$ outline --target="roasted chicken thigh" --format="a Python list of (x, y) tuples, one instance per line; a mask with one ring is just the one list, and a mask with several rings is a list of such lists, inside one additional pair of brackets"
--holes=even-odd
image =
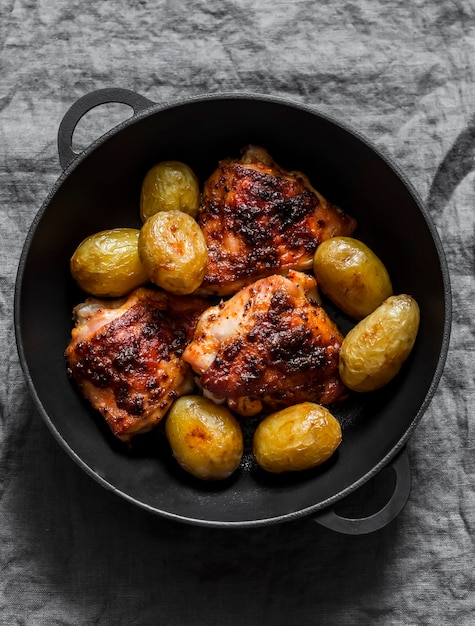
[(228, 300), (206, 310), (199, 319), (193, 340), (184, 350), (183, 359), (191, 365), (200, 378), (200, 384), (205, 394), (217, 401), (226, 401), (230, 408), (243, 415), (257, 414), (262, 410), (274, 410), (306, 401), (330, 405), (346, 396), (346, 389), (341, 381), (338, 370), (339, 352), (343, 337), (322, 307), (310, 298), (316, 284), (314, 277), (290, 270), (289, 277), (275, 275), (261, 279), (241, 290)]
[(198, 317), (205, 310), (206, 303), (201, 299), (189, 296), (183, 297), (174, 296), (161, 290), (139, 288), (127, 297), (117, 300), (101, 300), (90, 298), (73, 309), (76, 324), (66, 351), (68, 373), (91, 404), (102, 414), (114, 435), (124, 442), (129, 442), (134, 435), (151, 430), (162, 418), (175, 398), (192, 391), (194, 385), (192, 369), (181, 358), (185, 346), (191, 340)]
[(299, 172), (288, 172), (276, 164), (264, 148), (249, 146), (243, 150), (241, 159), (227, 159), (220, 162), (218, 168), (205, 183), (198, 219), (208, 247), (208, 266), (200, 291), (207, 294), (230, 295), (257, 279), (291, 269), (304, 270), (311, 268), (316, 247), (324, 240), (335, 235), (350, 235), (356, 227), (356, 220), (329, 203), (311, 186), (307, 178)]

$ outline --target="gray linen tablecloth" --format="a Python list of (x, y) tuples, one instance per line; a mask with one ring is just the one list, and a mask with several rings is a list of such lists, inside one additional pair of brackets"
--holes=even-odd
[[(474, 558), (475, 506), (474, 479), (474, 362), (475, 52), (475, 8), (472, 0), (365, 0), (327, 1), (293, 0), (152, 1), (2, 0), (0, 7), (0, 342), (0, 624), (273, 624), (434, 624), (475, 625)], [(406, 509), (388, 526), (374, 534), (355, 537), (336, 534), (307, 519), (255, 529), (216, 530), (179, 524), (143, 512), (103, 489), (78, 468), (52, 438), (29, 397), (16, 351), (13, 321), (13, 292), (20, 253), (31, 222), (60, 173), (56, 143), (58, 125), (69, 106), (84, 94), (109, 85), (131, 88), (157, 102), (208, 92), (245, 91), (284, 96), (328, 112), (358, 128), (401, 166), (430, 211), (447, 253), (453, 291), (454, 315), (451, 343), (445, 371), (435, 397), (407, 446), (414, 483)], [(125, 116), (122, 107), (113, 107), (85, 118), (74, 135), (79, 151)]]

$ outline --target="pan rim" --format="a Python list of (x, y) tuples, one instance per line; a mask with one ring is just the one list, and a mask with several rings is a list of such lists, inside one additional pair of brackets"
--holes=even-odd
[[(412, 184), (397, 164), (380, 147), (376, 147), (364, 134), (327, 112), (315, 107), (279, 96), (247, 92), (226, 92), (196, 95), (155, 104), (131, 116), (99, 137), (80, 153), (61, 173), (47, 195), (33, 219), (24, 242), (17, 270), (14, 293), (14, 323), (16, 343), (20, 362), (30, 394), (36, 408), (56, 440), (74, 462), (99, 484), (126, 501), (148, 512), (176, 521), (198, 526), (228, 528), (256, 527), (280, 523), (306, 517), (330, 507), (355, 491), (387, 466), (406, 444), (426, 411), (436, 391), (443, 373), (449, 348), (452, 322), (452, 303), (450, 277), (447, 260), (438, 231), (432, 218)], [(117, 488), (88, 465), (69, 445), (53, 423), (42, 403), (34, 385), (23, 344), (20, 315), (23, 278), (27, 259), (36, 230), (53, 197), (73, 170), (94, 151), (109, 139), (140, 120), (169, 109), (201, 102), (227, 100), (233, 99), (259, 101), (293, 108), (321, 118), (348, 133), (360, 141), (387, 165), (404, 185), (416, 204), (430, 233), (438, 259), (444, 294), (444, 321), (440, 352), (430, 385), (420, 406), (411, 422), (395, 446), (369, 471), (343, 490), (324, 500), (308, 507), (282, 514), (250, 520), (228, 520), (206, 519), (178, 514), (152, 506)]]

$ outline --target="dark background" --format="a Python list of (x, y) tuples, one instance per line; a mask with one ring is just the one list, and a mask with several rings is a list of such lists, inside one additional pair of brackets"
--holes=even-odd
[[(311, 2), (302, 0), (147, 2), (103, 2), (3, 0), (0, 9), (0, 446), (0, 624), (8, 624), (366, 624), (472, 624), (475, 607), (473, 565), (474, 495), (474, 305), (475, 9), (471, 1), (416, 0)], [(55, 142), (59, 124), (68, 107), (85, 93), (110, 85), (130, 88), (157, 102), (210, 92), (243, 91), (279, 95), (322, 109), (355, 126), (392, 157), (405, 172), (432, 215), (447, 254), (454, 296), (454, 324), (446, 368), (435, 397), (408, 444), (413, 480), (412, 494), (403, 512), (389, 526), (371, 535), (349, 537), (329, 531), (306, 519), (261, 528), (219, 530), (184, 525), (155, 517), (126, 503), (96, 484), (69, 459), (47, 430), (28, 395), (16, 351), (13, 323), (13, 293), (18, 260), (30, 224), (61, 172)], [(83, 117), (74, 137), (79, 151), (129, 114), (129, 108), (111, 104)]]

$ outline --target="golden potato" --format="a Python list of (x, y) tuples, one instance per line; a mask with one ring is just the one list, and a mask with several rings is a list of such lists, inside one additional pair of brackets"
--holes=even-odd
[(314, 273), (320, 288), (341, 310), (357, 320), (362, 319), (373, 311), (388, 297), (393, 293), (391, 281), (387, 270), (381, 261), (362, 241), (349, 237), (335, 237), (322, 242), (317, 248), (314, 259)]
[(79, 244), (70, 261), (70, 270), (73, 277), (81, 288), (89, 294), (99, 297), (119, 297), (125, 295), (148, 280), (148, 274), (139, 257), (138, 248), (139, 230), (131, 228), (116, 228), (99, 232), (88, 237)]
[(265, 417), (259, 424), (254, 434), (253, 441), (253, 451), (257, 464), (268, 472), (277, 473), (306, 470), (321, 464), (330, 458), (341, 443), (342, 437), (341, 427), (337, 419), (323, 406), (309, 402), (305, 402), (284, 409)]
[(391, 296), (372, 313), (356, 325), (345, 337), (340, 350), (339, 370), (342, 380), (347, 387), (357, 392), (367, 392), (375, 390), (383, 386), (395, 377), (412, 350), (418, 330), (420, 317), (419, 307), (415, 299), (408, 295), (403, 294), (395, 296)]
[(197, 177), (189, 166), (179, 161), (163, 161), (153, 166), (147, 173), (142, 184), (140, 200), (140, 212), (143, 223), (155, 213), (160, 211), (179, 210), (189, 214), (193, 217), (197, 216), (200, 200), (199, 185)]
[(194, 291), (202, 282), (206, 269), (208, 252), (203, 233), (195, 220), (189, 215), (180, 211), (173, 210), (154, 214), (149, 218), (141, 228), (138, 246), (140, 257), (151, 281), (169, 292), (180, 295), (188, 294)]
[(222, 405), (218, 405), (205, 397), (189, 395), (181, 397), (174, 402), (167, 416), (165, 424), (166, 435), (177, 462), (188, 472), (198, 478), (205, 480), (219, 480), (227, 478), (236, 470), (240, 463), (243, 453), (243, 437), (241, 428), (236, 419), (228, 409)]

